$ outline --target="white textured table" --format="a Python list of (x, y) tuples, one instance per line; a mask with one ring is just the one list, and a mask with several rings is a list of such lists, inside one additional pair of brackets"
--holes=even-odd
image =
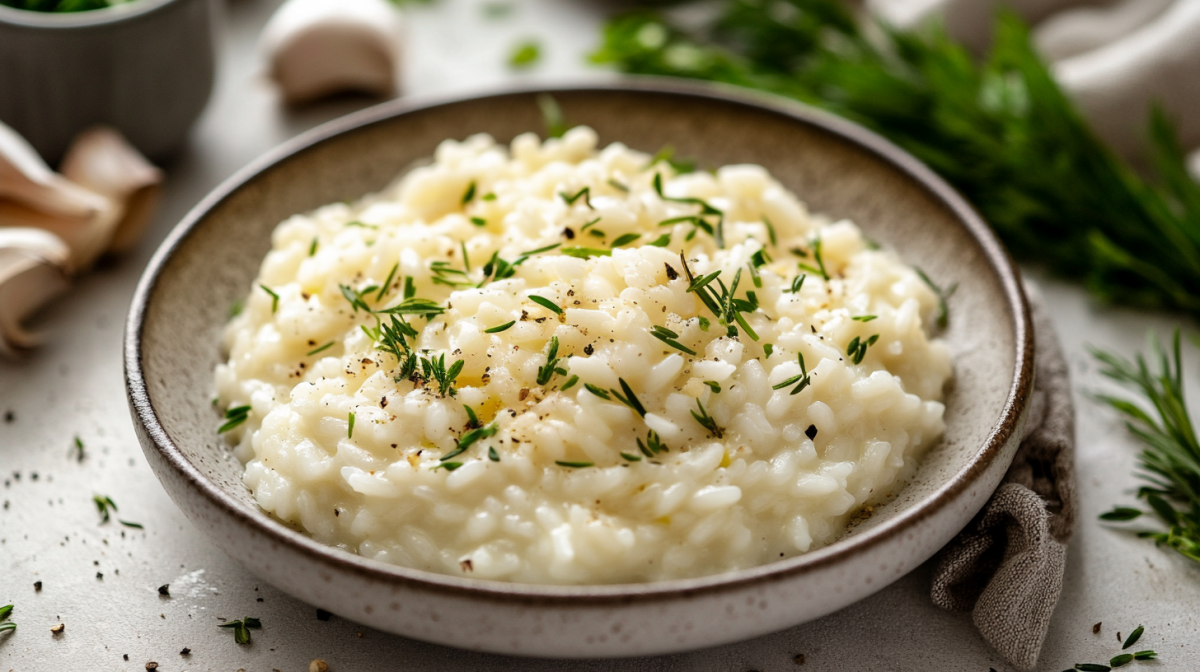
[[(796, 670), (795, 656), (804, 654), (804, 670), (1006, 670), (963, 616), (940, 611), (928, 602), (929, 567), (919, 569), (873, 597), (814, 623), (736, 645), (662, 658), (572, 662), (519, 659), (467, 653), (384, 634), (335, 617), (320, 622), (313, 607), (285, 596), (236, 565), (196, 531), (163, 492), (141, 455), (127, 412), (120, 350), (124, 317), (138, 276), (158, 241), (210, 188), (268, 148), (320, 122), (371, 103), (364, 99), (339, 100), (291, 113), (280, 108), (262, 74), (253, 42), (276, 0), (230, 0), (217, 90), (186, 151), (173, 163), (157, 222), (138, 253), (84, 277), (77, 291), (45, 313), (38, 326), (51, 333), (46, 347), (28, 362), (0, 364), (0, 605), (13, 601), (18, 632), (0, 636), (0, 671), (141, 670), (152, 660), (163, 670), (304, 671), (313, 658), (327, 659), (333, 672), (377, 670), (518, 670)], [(1079, 662), (1106, 661), (1118, 648), (1114, 634), (1145, 623), (1144, 646), (1159, 651), (1162, 661), (1125, 669), (1196, 669), (1200, 654), (1200, 568), (1154, 546), (1099, 526), (1095, 516), (1116, 502), (1129, 502), (1136, 445), (1112, 415), (1089, 400), (1085, 393), (1099, 385), (1086, 350), (1087, 343), (1133, 353), (1149, 328), (1167, 335), (1178, 318), (1097, 307), (1076, 286), (1041, 280), (1071, 362), (1078, 406), (1080, 523), (1070, 552), (1066, 588), (1042, 657), (1042, 670), (1061, 670)], [(582, 56), (594, 45), (606, 5), (600, 1), (527, 0), (507, 19), (487, 21), (478, 0), (443, 0), (411, 11), (406, 91), (418, 95), (464, 92), (511, 81), (586, 74)], [(545, 61), (529, 75), (511, 75), (503, 65), (512, 43), (533, 36), (543, 41)], [(91, 494), (109, 494), (120, 507), (120, 517), (145, 524), (144, 532), (99, 522)], [(217, 619), (257, 615), (264, 623), (249, 646), (238, 646)], [(82, 463), (68, 457), (75, 435), (87, 446)], [(171, 583), (171, 597), (160, 597), (156, 587)], [(66, 632), (52, 636), (50, 628), (61, 621)], [(1097, 621), (1105, 622), (1101, 635), (1091, 634)]]

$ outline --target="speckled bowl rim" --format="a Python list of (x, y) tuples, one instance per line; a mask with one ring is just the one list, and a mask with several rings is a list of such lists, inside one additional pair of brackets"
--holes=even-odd
[[(500, 89), (469, 96), (390, 101), (323, 124), (276, 147), (226, 180), (192, 209), (160, 245), (138, 284), (127, 320), (124, 348), (127, 391), (134, 416), (166, 459), (195, 488), (241, 525), (252, 527), (274, 542), (289, 546), (308, 560), (336, 572), (350, 572), (375, 582), (461, 598), (530, 605), (579, 606), (664, 602), (775, 583), (846, 561), (912, 530), (918, 523), (951, 505), (988, 471), (1018, 429), (1034, 380), (1034, 336), (1029, 307), (1014, 264), (985, 222), (957, 192), (921, 162), (882, 137), (856, 124), (793, 101), (722, 85), (700, 84), (658, 77), (628, 77), (613, 83)], [(575, 92), (666, 94), (749, 107), (790, 118), (855, 144), (915, 181), (949, 209), (978, 244), (1001, 283), (1006, 312), (1015, 331), (1014, 374), (1002, 412), (976, 455), (944, 485), (908, 510), (878, 526), (815, 551), (757, 567), (694, 578), (635, 584), (551, 585), (513, 583), (450, 576), (380, 562), (325, 545), (263, 514), (252, 517), (240, 502), (213, 483), (185, 458), (158, 420), (142, 371), (142, 334), (148, 301), (174, 254), (213, 209), (262, 172), (318, 144), (336, 139), (340, 134), (407, 114), (491, 97)]]

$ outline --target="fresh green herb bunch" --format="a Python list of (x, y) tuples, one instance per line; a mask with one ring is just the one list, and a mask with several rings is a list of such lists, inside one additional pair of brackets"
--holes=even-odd
[[(1200, 443), (1187, 410), (1182, 377), (1180, 334), (1177, 329), (1174, 335), (1172, 354), (1168, 355), (1156, 340), (1154, 347), (1155, 368), (1140, 354), (1132, 361), (1109, 352), (1093, 350), (1093, 354), (1102, 365), (1101, 373), (1121, 385), (1137, 392), (1142, 398), (1139, 403), (1120, 397), (1102, 395), (1098, 398), (1126, 416), (1128, 429), (1145, 444), (1139, 458), (1141, 470), (1139, 475), (1147, 484), (1139, 489), (1138, 495), (1166, 527), (1167, 531), (1140, 531), (1138, 537), (1152, 539), (1159, 545), (1165, 545), (1196, 562), (1200, 562)], [(1100, 516), (1103, 520), (1114, 522), (1132, 521), (1149, 512), (1130, 507), (1118, 507)]]
[(717, 18), (705, 25), (685, 31), (654, 12), (640, 11), (615, 18), (605, 27), (604, 42), (592, 59), (629, 72), (711, 80), (767, 91), (816, 105), (870, 127), (917, 156), (959, 189), (978, 208), (1017, 257), (1044, 264), (1058, 274), (1082, 280), (1099, 298), (1144, 307), (1166, 307), (1200, 314), (1200, 187), (1190, 179), (1173, 127), (1156, 111), (1150, 123), (1156, 183), (1146, 182), (1117, 159), (1091, 132), (1032, 48), (1027, 27), (1012, 14), (1000, 15), (990, 55), (980, 63), (940, 32), (925, 36), (887, 29), (869, 40), (840, 0), (719, 0)]

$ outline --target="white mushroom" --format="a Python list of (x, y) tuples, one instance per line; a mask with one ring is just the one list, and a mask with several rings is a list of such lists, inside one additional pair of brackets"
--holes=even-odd
[(270, 74), (280, 86), (288, 103), (301, 102), (344, 91), (359, 91), (386, 96), (395, 93), (399, 69), (401, 32), (402, 26), (399, 11), (386, 0), (288, 0), (272, 16), (262, 33), (261, 46), (269, 62)]
[(108, 246), (116, 226), (119, 208), (111, 199), (75, 184), (50, 169), (31, 146), (12, 129), (0, 123), (0, 225), (7, 227), (37, 227), (55, 234), (70, 248), (72, 265), (77, 271), (89, 267)]
[(122, 253), (132, 247), (140, 238), (149, 222), (159, 196), (159, 187), (163, 178), (161, 171), (152, 165), (115, 130), (105, 127), (95, 127), (80, 134), (73, 142), (60, 168), (62, 175), (73, 182), (108, 198), (120, 208), (121, 213), (107, 251), (113, 253)]
[(38, 337), (26, 331), (23, 326), (24, 321), (50, 300), (68, 289), (70, 272), (70, 249), (53, 234), (38, 229), (20, 228), (0, 228), (0, 354), (16, 356), (38, 345)]

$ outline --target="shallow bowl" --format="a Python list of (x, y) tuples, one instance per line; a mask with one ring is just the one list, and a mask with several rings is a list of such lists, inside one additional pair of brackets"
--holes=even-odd
[(759, 567), (694, 579), (630, 585), (538, 586), (459, 578), (388, 565), (322, 545), (260, 511), (241, 479), (242, 467), (216, 432), (218, 417), (211, 405), (213, 367), (221, 358), (220, 335), (230, 305), (248, 292), (278, 222), (290, 215), (378, 190), (415, 161), (431, 155), (440, 141), (486, 131), (504, 143), (519, 133), (543, 128), (534, 90), (417, 105), (397, 100), (333, 122), (285, 144), (226, 182), (188, 214), (158, 251), (140, 282), (128, 320), (125, 348), (127, 384), (135, 425), (148, 460), (169, 494), (202, 532), (253, 573), (289, 594), (355, 621), (394, 633), (464, 648), (523, 655), (590, 657), (656, 654), (715, 645), (768, 633), (820, 617), (879, 590), (931, 557), (971, 520), (995, 489), (1014, 455), (1033, 378), (1033, 332), (1016, 270), (986, 225), (952, 189), (912, 157), (860, 127), (792, 103), (714, 88), (645, 79), (613, 85), (551, 90), (570, 122), (591, 125), (605, 144), (616, 140), (652, 153), (666, 144), (706, 165), (760, 163), (818, 212), (854, 220), (865, 232), (944, 284), (957, 283), (945, 336), (954, 356), (955, 380), (946, 400), (946, 437), (926, 455), (911, 483), (865, 522), (825, 549)]

